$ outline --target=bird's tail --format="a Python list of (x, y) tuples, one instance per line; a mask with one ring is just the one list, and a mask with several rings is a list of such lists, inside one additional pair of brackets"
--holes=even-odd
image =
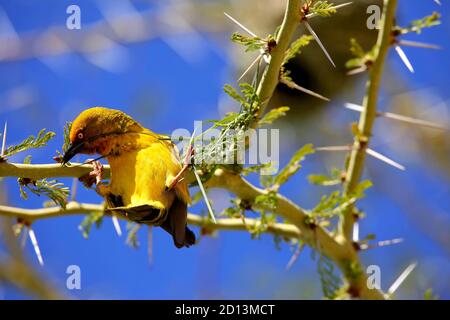
[(161, 226), (163, 229), (172, 235), (174, 243), (177, 248), (188, 247), (194, 244), (196, 240), (195, 234), (187, 227), (187, 204), (177, 197), (176, 197), (173, 203), (168, 212), (168, 216)]

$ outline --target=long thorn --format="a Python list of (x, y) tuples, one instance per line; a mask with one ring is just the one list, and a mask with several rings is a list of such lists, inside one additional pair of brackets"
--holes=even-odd
[(355, 222), (353, 228), (353, 234), (352, 238), (353, 242), (358, 242), (359, 240), (359, 223), (357, 222)]
[(401, 59), (410, 72), (413, 73), (415, 72), (413, 67), (411, 63), (403, 50), (400, 46), (396, 45), (395, 44), (395, 49)]
[[(353, 3), (354, 2), (348, 2), (346, 3), (345, 3), (331, 7), (328, 9), (332, 9), (336, 10), (349, 5)], [(319, 15), (316, 13), (311, 13), (305, 16), (309, 19), (317, 16)]]
[(120, 237), (122, 234), (122, 232), (120, 224), (116, 215), (114, 214), (112, 214), (112, 219), (113, 225), (118, 236)]
[(214, 213), (210, 203), (207, 195), (200, 177), (197, 172), (196, 168), (194, 167), (193, 166), (193, 171), (198, 183), (200, 189), (206, 204), (210, 216), (213, 222), (216, 223), (216, 221)]
[(298, 259), (304, 247), (304, 243), (302, 242), (297, 248), (293, 255), (291, 257), (286, 266), (286, 271), (290, 270), (294, 264)]
[(439, 50), (442, 49), (440, 46), (432, 44), (419, 42), (407, 40), (400, 40), (396, 43), (401, 46), (407, 46), (420, 48), (431, 49)]
[(398, 169), (403, 171), (407, 169), (402, 165), (387, 157), (373, 150), (374, 149), (367, 148), (366, 151), (366, 153), (377, 159), (382, 161)]
[(28, 231), (27, 227), (22, 224), (22, 229), (20, 235), (21, 236), (20, 243), (22, 249), (25, 249), (26, 245), (26, 241), (28, 236)]
[[(389, 112), (377, 112), (377, 116), (382, 117), (383, 117), (416, 125), (418, 125), (431, 128), (445, 130), (450, 130), (450, 128), (448, 128), (442, 125), (429, 121), (414, 118), (407, 116), (402, 115)], [(345, 108), (355, 111), (360, 112), (362, 112), (364, 108), (362, 106), (351, 103), (346, 103)]]
[(148, 245), (147, 249), (148, 259), (149, 266), (152, 266), (153, 264), (153, 230), (152, 226), (148, 226)]
[(417, 266), (417, 262), (413, 262), (415, 263), (410, 264), (400, 275), (389, 288), (387, 292), (387, 296), (389, 297), (392, 296), (399, 287)]
[(312, 96), (328, 102), (330, 99), (315, 92), (300, 86), (294, 82), (292, 81), (287, 81), (282, 79), (284, 78), (281, 78), (280, 82), (283, 83), (289, 87), (305, 93)]
[(352, 146), (345, 145), (343, 146), (332, 146), (318, 147), (314, 149), (317, 151), (350, 151), (353, 149)]
[(36, 255), (40, 265), (43, 266), (44, 264), (44, 263), (40, 249), (38, 244), (37, 239), (33, 230), (31, 227), (28, 227), (28, 234), (30, 239)]
[(307, 20), (305, 20), (303, 21), (308, 30), (315, 39), (328, 59), (335, 68), (336, 68), (336, 66), (333, 60), (326, 49), (317, 35), (310, 25)]
[(0, 156), (4, 156), (5, 154), (6, 146), (6, 142), (7, 126), (7, 121), (5, 121), (4, 130), (3, 132), (2, 145)]
[(241, 28), (248, 33), (253, 37), (258, 37), (258, 36), (245, 26), (237, 20), (225, 12), (224, 11), (224, 15), (236, 24)]
[(261, 54), (257, 56), (257, 57), (249, 66), (238, 79), (237, 81), (239, 82), (252, 68), (254, 65), (258, 63), (263, 56), (265, 54)]
[(394, 238), (396, 239), (384, 240), (380, 241), (375, 244), (361, 244), (360, 247), (361, 250), (365, 250), (377, 248), (386, 246), (395, 245), (403, 242), (405, 240), (402, 238)]
[(350, 76), (358, 74), (364, 72), (368, 69), (366, 65), (363, 65), (363, 66), (353, 69), (347, 72), (346, 75)]

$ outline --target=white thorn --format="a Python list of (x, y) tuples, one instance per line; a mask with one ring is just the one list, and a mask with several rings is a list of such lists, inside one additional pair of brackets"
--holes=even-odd
[(351, 103), (345, 103), (345, 108), (349, 109), (354, 111), (361, 112), (365, 109), (364, 108), (363, 106)]
[(28, 237), (28, 230), (26, 226), (22, 225), (22, 229), (20, 235), (21, 235), (20, 244), (22, 249), (25, 249), (27, 237)]
[[(260, 38), (253, 32), (241, 23), (231, 16), (225, 12), (224, 11), (224, 15), (232, 21), (249, 34), (253, 37), (258, 38)], [(268, 64), (270, 63), (270, 55), (266, 54), (266, 52), (262, 49), (260, 49), (260, 52), (263, 57), (264, 61)]]
[(309, 21), (304, 20), (304, 23), (308, 30), (315, 39), (328, 59), (335, 68), (336, 68), (336, 66), (334, 62), (324, 46), (317, 35), (312, 28), (308, 22)]
[(119, 237), (122, 235), (122, 232), (120, 224), (116, 215), (112, 214), (112, 220), (115, 230)]
[(315, 92), (300, 86), (297, 84), (293, 82), (292, 82), (287, 86), (291, 86), (295, 89), (305, 93), (312, 96), (328, 102), (330, 101), (330, 99)]
[(332, 146), (318, 147), (314, 149), (317, 151), (350, 151), (352, 150), (352, 146), (344, 145), (346, 146)]
[(406, 116), (388, 112), (380, 112), (376, 115), (399, 121), (422, 126), (427, 127), (444, 130), (448, 130), (450, 129), (446, 127), (436, 123), (424, 120), (414, 118)]
[(431, 49), (439, 50), (442, 49), (440, 46), (432, 44), (420, 42), (413, 41), (407, 40), (399, 40), (398, 43), (398, 45), (403, 46), (407, 46), (420, 48)]
[(417, 266), (417, 262), (413, 262), (415, 263), (410, 264), (400, 275), (389, 288), (387, 292), (387, 297), (392, 296), (399, 287), (405, 280), (415, 268)]
[(295, 262), (297, 261), (303, 249), (304, 245), (304, 243), (301, 243), (297, 248), (293, 255), (291, 257), (287, 265), (286, 266), (286, 271), (290, 270)]
[(28, 234), (34, 249), (36, 255), (40, 265), (43, 266), (44, 264), (44, 263), (39, 246), (34, 231), (30, 228), (32, 227), (28, 227)]
[(353, 237), (352, 235), (353, 242), (358, 242), (359, 240), (359, 223), (357, 222), (355, 222), (353, 228)]
[[(416, 125), (438, 129), (445, 130), (449, 130), (450, 128), (448, 128), (442, 125), (429, 121), (414, 118), (398, 114), (387, 112), (377, 112), (377, 116), (391, 119), (399, 121)], [(354, 111), (361, 112), (363, 111), (364, 107), (356, 104), (350, 103), (345, 103), (345, 108), (349, 109)]]
[(224, 11), (224, 15), (236, 24), (241, 28), (248, 33), (253, 37), (258, 37), (258, 36), (246, 27), (241, 23), (231, 16), (225, 12)]
[(257, 57), (249, 66), (238, 79), (237, 81), (239, 82), (251, 69), (254, 65), (258, 63), (263, 56), (263, 54), (258, 55)]
[(353, 69), (347, 72), (346, 75), (350, 76), (358, 74), (366, 71), (368, 66), (364, 65), (363, 66)]
[(271, 59), (271, 58), (270, 54), (266, 53), (263, 49), (260, 49), (260, 51), (263, 56), (264, 61), (268, 64), (270, 63)]
[(6, 143), (7, 127), (7, 121), (5, 121), (4, 129), (3, 134), (2, 142), (2, 146), (0, 155), (3, 156), (4, 156), (6, 148)]
[(405, 240), (402, 238), (395, 238), (397, 239), (393, 239), (380, 241), (377, 243), (377, 247), (387, 246), (392, 245), (398, 244), (403, 242)]
[[(347, 6), (353, 3), (354, 2), (349, 2), (345, 3), (331, 7), (330, 9), (334, 9), (336, 10), (343, 7)], [(310, 19), (311, 18), (318, 16), (316, 13), (311, 13), (307, 15), (306, 14), (306, 18)]]
[(400, 170), (404, 171), (405, 169), (405, 167), (404, 166), (385, 156), (373, 150), (374, 149), (367, 148), (366, 151), (366, 153), (377, 159), (382, 161)]
[(380, 241), (375, 244), (371, 244), (371, 245), (365, 243), (360, 245), (360, 249), (363, 250), (372, 249), (385, 246), (395, 245), (403, 242), (405, 240), (402, 238), (395, 238), (397, 239), (384, 240)]
[(210, 217), (212, 220), (215, 225), (217, 223), (215, 217), (213, 210), (209, 201), (208, 197), (204, 188), (200, 177), (195, 167), (193, 165), (193, 171), (199, 186), (201, 192), (207, 207)]
[(403, 62), (408, 69), (411, 73), (414, 73), (414, 69), (411, 63), (403, 50), (400, 46), (396, 45), (395, 48), (396, 51)]
[(147, 250), (148, 256), (148, 262), (150, 266), (153, 264), (153, 231), (152, 226), (149, 226), (148, 229), (148, 246)]

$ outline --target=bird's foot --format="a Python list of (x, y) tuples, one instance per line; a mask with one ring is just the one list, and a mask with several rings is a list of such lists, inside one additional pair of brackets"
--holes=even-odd
[[(90, 164), (92, 164), (92, 171), (84, 175), (79, 178), (79, 181), (83, 183), (86, 187), (91, 188), (95, 183), (98, 187), (98, 185), (101, 184), (103, 169), (103, 165), (98, 161), (94, 161)], [(93, 160), (89, 160), (87, 161), (91, 161)]]
[(190, 145), (185, 157), (183, 166), (180, 171), (167, 186), (167, 190), (172, 190), (177, 184), (179, 182), (183, 179), (184, 179), (184, 174), (191, 164), (192, 157), (194, 154), (194, 149), (192, 145)]
[(91, 188), (94, 184), (96, 185), (95, 189), (98, 194), (103, 197), (105, 197), (109, 195), (110, 194), (110, 190), (109, 186), (105, 185), (102, 183), (103, 171), (103, 166), (99, 161), (95, 161), (89, 160), (87, 161), (93, 161), (91, 162), (93, 170), (79, 178), (79, 182), (80, 180), (86, 187)]

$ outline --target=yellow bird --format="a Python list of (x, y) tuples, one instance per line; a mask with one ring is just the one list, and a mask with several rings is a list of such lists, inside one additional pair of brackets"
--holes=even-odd
[[(180, 163), (178, 152), (172, 142), (144, 127), (122, 111), (99, 107), (94, 107), (81, 112), (73, 122), (70, 132), (70, 146), (63, 158), (64, 165), (77, 154), (98, 154), (106, 158), (110, 166), (111, 177), (109, 185), (104, 185), (98, 182), (96, 190), (105, 199), (108, 210), (126, 215), (130, 219), (136, 222), (159, 226), (172, 235), (176, 248), (187, 247), (195, 243), (195, 234), (187, 228), (187, 205), (191, 202), (187, 184), (183, 179), (178, 180), (182, 167)], [(100, 174), (98, 165), (93, 167)], [(178, 177), (174, 185), (174, 177)]]

